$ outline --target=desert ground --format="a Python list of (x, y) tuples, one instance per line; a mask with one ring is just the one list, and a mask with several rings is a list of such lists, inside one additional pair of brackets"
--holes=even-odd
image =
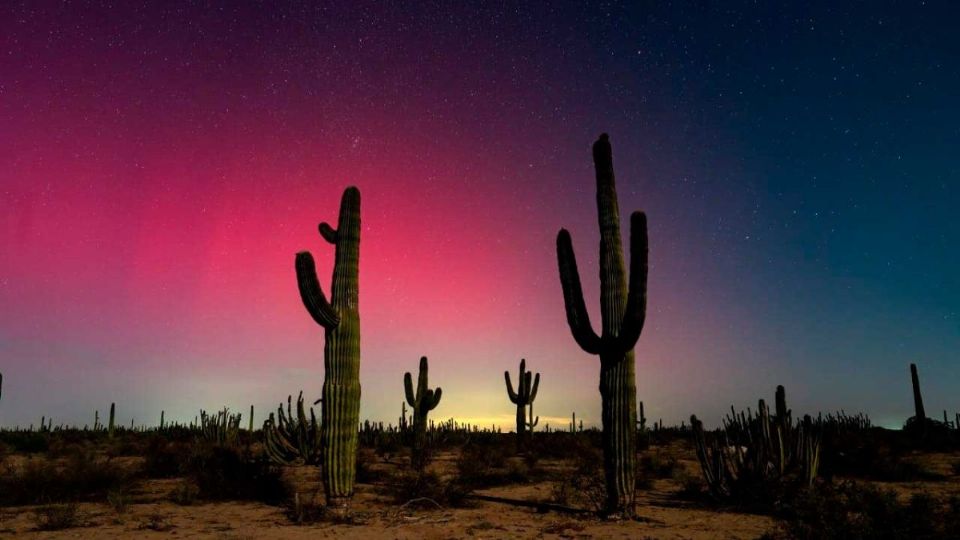
[[(411, 471), (407, 449), (391, 443), (362, 448), (351, 518), (333, 519), (322, 512), (323, 490), (317, 465), (266, 465), (255, 471), (224, 459), (197, 461), (197, 446), (206, 444), (183, 434), (166, 438), (157, 434), (129, 432), (115, 437), (58, 437), (57, 432), (31, 435), (32, 441), (47, 439), (43, 451), (19, 452), (6, 442), (2, 465), (4, 506), (0, 510), (0, 536), (22, 538), (132, 538), (169, 537), (233, 539), (260, 538), (585, 538), (742, 539), (798, 537), (784, 525), (783, 513), (762, 505), (734, 504), (713, 499), (704, 489), (700, 467), (688, 430), (674, 428), (650, 434), (646, 448), (639, 454), (638, 518), (625, 520), (601, 518), (595, 511), (603, 497), (599, 454), (591, 444), (597, 433), (535, 433), (532, 449), (516, 454), (512, 434), (489, 434), (484, 445), (448, 446), (436, 451), (423, 474)], [(902, 447), (868, 453), (875, 473), (857, 471), (851, 480), (859, 486), (874, 486), (892, 494), (906, 508), (917, 495), (941, 502), (960, 495), (960, 451)], [(254, 433), (234, 444), (250, 460), (261, 451)], [(870, 440), (896, 440), (902, 432), (883, 432)], [(817, 482), (833, 484), (847, 482), (847, 478), (835, 476)], [(252, 478), (264, 474), (276, 475), (267, 480)], [(31, 499), (44, 504), (18, 504)], [(838, 470), (847, 465), (824, 464)], [(554, 450), (541, 450), (560, 441)], [(219, 491), (216, 481), (228, 485)]]

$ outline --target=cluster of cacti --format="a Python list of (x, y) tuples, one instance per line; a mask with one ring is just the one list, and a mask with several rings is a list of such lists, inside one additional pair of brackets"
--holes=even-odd
[(606, 513), (634, 516), (636, 461), (636, 394), (634, 349), (643, 328), (646, 310), (647, 254), (647, 228), (645, 215), (641, 212), (631, 213), (631, 266), (628, 286), (621, 239), (619, 211), (612, 160), (612, 151), (608, 136), (603, 133), (593, 147), (597, 189), (597, 200), (600, 234), (600, 264), (602, 333), (598, 336), (591, 324), (585, 303), (570, 234), (562, 228), (557, 237), (558, 266), (562, 285), (567, 319), (574, 338), (585, 352), (600, 356), (600, 390), (602, 401), (603, 448), (606, 489)]
[(322, 478), (329, 509), (335, 514), (347, 514), (354, 491), (361, 389), (359, 378), (360, 356), (360, 323), (358, 307), (358, 280), (360, 229), (360, 191), (355, 187), (349, 187), (343, 192), (337, 230), (326, 223), (320, 223), (319, 232), (324, 240), (335, 246), (335, 258), (330, 302), (326, 299), (317, 277), (313, 258), (307, 251), (296, 254), (296, 270), (298, 286), (303, 304), (311, 316), (325, 331), (324, 360), (325, 377), (322, 390), (321, 444), (323, 456)]
[(516, 407), (516, 442), (518, 448), (522, 448), (526, 441), (526, 433), (533, 430), (539, 420), (538, 416), (535, 421), (533, 414), (533, 403), (537, 395), (540, 378), (539, 372), (534, 376), (532, 372), (525, 370), (525, 359), (521, 359), (520, 363), (517, 388), (515, 392), (511, 380), (509, 371), (504, 371), (504, 377), (509, 399)]
[(201, 410), (200, 415), (200, 427), (201, 437), (208, 442), (222, 446), (229, 446), (235, 444), (238, 439), (240, 430), (241, 414), (230, 414), (229, 409), (225, 408), (213, 415), (209, 415), (205, 411)]
[(707, 437), (701, 421), (694, 415), (690, 418), (697, 455), (705, 481), (712, 495), (719, 499), (743, 500), (744, 498), (762, 496), (770, 491), (766, 488), (776, 483), (796, 482), (809, 487), (817, 476), (819, 466), (821, 434), (808, 414), (801, 421), (794, 424), (791, 412), (786, 406), (785, 392), (782, 386), (777, 386), (775, 416), (771, 417), (768, 407), (763, 399), (759, 400), (757, 413), (733, 413), (725, 418), (722, 430)]
[(271, 460), (277, 463), (286, 465), (291, 464), (321, 464), (321, 438), (313, 408), (309, 408), (309, 420), (307, 416), (302, 392), (300, 392), (296, 406), (296, 415), (294, 418), (291, 401), (293, 396), (288, 396), (286, 414), (282, 404), (278, 407), (276, 418), (272, 412), (263, 425), (265, 452)]
[(414, 391), (411, 373), (407, 372), (404, 376), (404, 385), (406, 401), (412, 407), (413, 423), (413, 437), (411, 462), (415, 469), (422, 470), (425, 466), (427, 461), (426, 444), (426, 433), (428, 413), (438, 405), (442, 396), (442, 389), (438, 387), (434, 390), (428, 388), (428, 361), (426, 356), (420, 358), (417, 387)]

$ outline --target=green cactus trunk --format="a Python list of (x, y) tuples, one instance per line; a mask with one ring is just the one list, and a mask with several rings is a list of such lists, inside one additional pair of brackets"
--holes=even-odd
[(604, 464), (607, 493), (606, 513), (634, 516), (636, 460), (636, 396), (634, 348), (642, 330), (646, 313), (647, 239), (646, 216), (639, 211), (631, 214), (631, 273), (628, 287), (621, 240), (619, 214), (612, 160), (612, 150), (607, 135), (603, 134), (593, 147), (597, 184), (597, 201), (601, 236), (600, 263), (602, 333), (599, 337), (593, 329), (586, 309), (570, 235), (562, 228), (557, 237), (558, 261), (568, 323), (577, 342), (586, 352), (600, 356)]
[(111, 403), (109, 418), (108, 433), (108, 437), (111, 438), (114, 436), (115, 426), (115, 403)]
[(413, 439), (411, 459), (411, 463), (416, 470), (421, 471), (427, 465), (426, 446), (426, 430), (428, 422), (428, 413), (438, 405), (442, 395), (442, 389), (438, 387), (434, 390), (428, 389), (428, 362), (427, 357), (421, 357), (419, 366), (418, 383), (415, 392), (413, 387), (411, 374), (407, 372), (404, 377), (405, 396), (407, 401), (412, 408), (413, 424)]
[(337, 230), (324, 223), (319, 226), (320, 235), (335, 247), (335, 262), (330, 303), (326, 300), (318, 281), (312, 256), (306, 252), (298, 253), (296, 259), (298, 284), (304, 305), (315, 321), (325, 329), (324, 363), (325, 375), (322, 391), (322, 421), (321, 425), (322, 475), (328, 506), (334, 513), (347, 514), (354, 489), (361, 390), (359, 379), (360, 355), (360, 330), (358, 304), (358, 281), (360, 226), (360, 191), (353, 186), (343, 192)]

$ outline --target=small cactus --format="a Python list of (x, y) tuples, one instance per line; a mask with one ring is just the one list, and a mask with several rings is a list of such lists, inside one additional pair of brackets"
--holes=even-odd
[(277, 417), (272, 412), (263, 424), (265, 452), (271, 460), (282, 465), (303, 464), (316, 465), (321, 463), (321, 449), (320, 434), (313, 408), (309, 409), (309, 420), (307, 416), (302, 392), (300, 392), (296, 407), (296, 416), (293, 415), (291, 402), (293, 397), (288, 395), (286, 415), (281, 404), (278, 408)]
[(426, 429), (428, 413), (438, 405), (442, 395), (442, 389), (438, 387), (434, 390), (428, 389), (428, 360), (425, 356), (420, 358), (417, 387), (414, 392), (411, 373), (407, 372), (404, 376), (404, 384), (406, 401), (412, 407), (414, 439), (413, 437), (412, 457), (411, 461), (415, 469), (422, 470), (427, 461), (426, 450)]
[(229, 409), (225, 408), (214, 415), (209, 415), (204, 411), (200, 411), (200, 426), (202, 438), (209, 442), (221, 446), (230, 446), (236, 443), (239, 435), (241, 416), (240, 414), (230, 414)]
[(115, 403), (111, 403), (109, 418), (108, 431), (108, 437), (113, 438), (115, 431)]
[[(531, 407), (532, 416), (532, 404), (537, 395), (540, 378), (539, 372), (534, 377), (532, 372), (525, 370), (525, 359), (521, 359), (519, 371), (517, 390), (515, 391), (508, 371), (504, 372), (505, 383), (510, 401), (516, 405), (516, 429), (518, 450), (525, 442), (528, 426), (532, 432), (533, 425), (528, 424), (527, 418), (527, 406)], [(531, 417), (531, 423), (535, 425)]]

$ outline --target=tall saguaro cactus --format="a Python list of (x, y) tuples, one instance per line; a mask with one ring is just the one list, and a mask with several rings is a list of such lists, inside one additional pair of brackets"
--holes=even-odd
[(115, 403), (111, 403), (109, 416), (108, 433), (108, 437), (111, 438), (114, 436), (115, 428)]
[(349, 513), (349, 506), (354, 490), (361, 390), (359, 378), (360, 356), (360, 330), (358, 304), (358, 281), (360, 226), (360, 191), (351, 185), (342, 195), (337, 229), (324, 222), (318, 226), (322, 238), (335, 247), (335, 258), (330, 302), (325, 296), (317, 278), (314, 261), (309, 251), (296, 254), (296, 273), (301, 298), (309, 314), (325, 330), (324, 362), (325, 376), (322, 392), (321, 444), (322, 448), (322, 477), (328, 506), (335, 514)]
[[(525, 359), (521, 359), (516, 392), (512, 385), (509, 372), (505, 370), (504, 375), (507, 390), (510, 401), (516, 405), (516, 428), (518, 449), (522, 446), (526, 438), (527, 427), (531, 431), (536, 424), (532, 416), (532, 406), (537, 394), (540, 378), (539, 372), (534, 377), (532, 372), (525, 370)], [(527, 409), (528, 405), (531, 410), (530, 423), (527, 422)]]
[(646, 310), (647, 257), (648, 253), (646, 216), (640, 211), (631, 213), (631, 266), (628, 286), (621, 241), (619, 213), (612, 160), (612, 151), (608, 136), (603, 133), (593, 146), (600, 231), (600, 265), (602, 334), (598, 336), (591, 325), (585, 304), (570, 233), (562, 228), (557, 237), (558, 266), (564, 297), (567, 320), (576, 341), (585, 352), (600, 356), (604, 467), (607, 493), (606, 512), (634, 516), (636, 456), (636, 394), (634, 349), (644, 325)]
[(426, 465), (426, 457), (425, 452), (427, 419), (429, 411), (434, 409), (438, 404), (442, 395), (442, 389), (438, 387), (434, 390), (428, 389), (428, 361), (426, 356), (420, 358), (418, 380), (416, 390), (414, 390), (411, 373), (405, 373), (404, 380), (405, 395), (407, 402), (412, 407), (414, 437), (413, 442), (412, 463), (415, 469), (420, 470)]
[(915, 417), (917, 421), (924, 421), (926, 417), (920, 386), (918, 371), (915, 363), (911, 363), (910, 366), (913, 394), (915, 410)]

